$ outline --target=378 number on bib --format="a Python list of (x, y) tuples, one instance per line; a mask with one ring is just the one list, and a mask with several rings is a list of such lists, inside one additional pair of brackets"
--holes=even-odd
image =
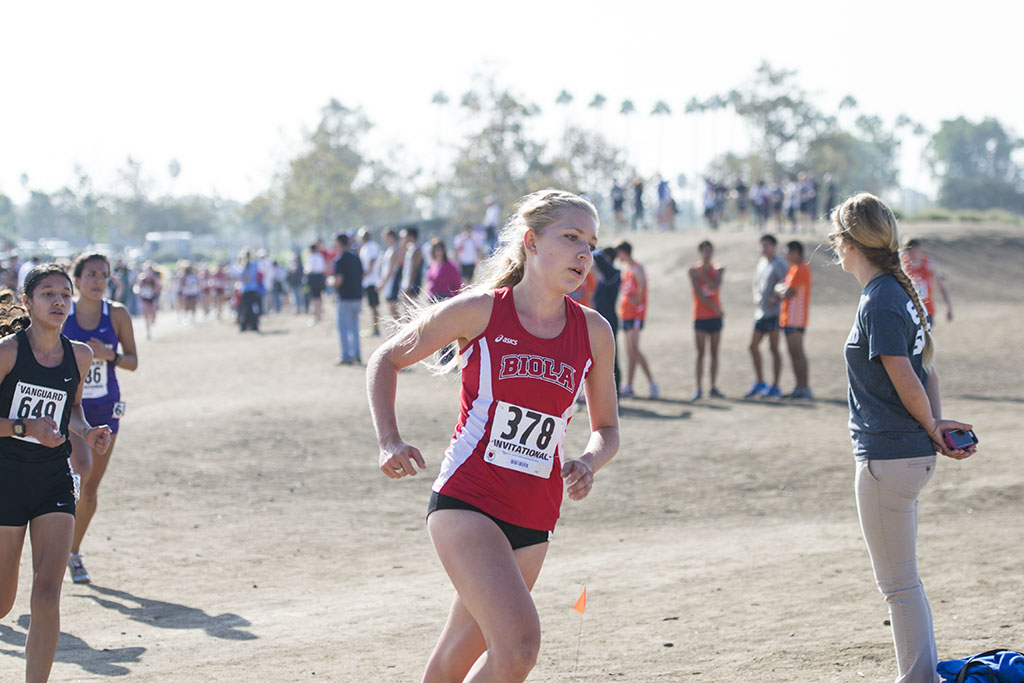
[(531, 410), (525, 410), (517, 406), (509, 405), (507, 413), (509, 417), (506, 430), (500, 435), (500, 439), (515, 440), (518, 434), (519, 445), (526, 446), (535, 429), (540, 425), (540, 430), (537, 435), (536, 446), (539, 450), (547, 450), (553, 436), (556, 425), (556, 419)]
[(490, 440), (484, 453), (485, 461), (493, 465), (546, 479), (550, 477), (555, 457), (565, 431), (568, 421), (562, 418), (499, 400), (496, 405)]

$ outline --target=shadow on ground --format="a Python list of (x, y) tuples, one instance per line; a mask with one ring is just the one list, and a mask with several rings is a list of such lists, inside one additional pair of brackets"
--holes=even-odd
[(235, 614), (228, 613), (212, 616), (200, 609), (174, 603), (139, 597), (125, 591), (102, 587), (93, 583), (88, 586), (100, 595), (75, 595), (75, 597), (93, 600), (102, 607), (114, 610), (134, 621), (159, 628), (178, 629), (201, 629), (213, 637), (231, 640), (251, 640), (259, 638), (254, 634), (241, 628), (251, 626), (249, 621)]
[[(130, 674), (132, 670), (122, 665), (139, 663), (146, 647), (130, 647), (111, 649), (94, 649), (83, 639), (65, 632), (61, 632), (54, 662), (73, 664), (78, 666), (88, 673), (103, 676), (122, 676)], [(29, 615), (25, 614), (18, 619), (18, 625), (24, 630), (17, 630), (4, 624), (0, 624), (0, 643), (15, 646), (16, 650), (0, 648), (0, 655), (23, 659), (25, 642), (30, 619)]]

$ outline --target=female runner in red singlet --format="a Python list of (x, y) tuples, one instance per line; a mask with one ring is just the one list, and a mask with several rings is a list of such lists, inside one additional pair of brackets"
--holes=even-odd
[[(426, 524), (437, 553), (457, 592), (444, 628), (424, 672), (423, 681), (524, 681), (535, 663), (540, 643), (540, 623), (530, 592), (539, 573), (558, 514), (564, 485), (571, 500), (581, 500), (590, 492), (596, 473), (618, 450), (619, 434), (613, 367), (614, 342), (609, 324), (597, 313), (578, 305), (566, 295), (581, 285), (591, 267), (597, 238), (597, 212), (589, 202), (569, 193), (546, 189), (524, 197), (501, 235), (501, 248), (484, 264), (476, 285), (446, 301), (433, 305), (377, 350), (367, 365), (370, 406), (380, 446), (379, 466), (385, 475), (397, 480), (427, 466), (419, 450), (402, 439), (394, 412), (398, 371), (457, 341), (462, 379), (460, 419), (433, 488)], [(581, 457), (563, 461), (562, 441), (579, 393), (585, 390), (592, 434)]]

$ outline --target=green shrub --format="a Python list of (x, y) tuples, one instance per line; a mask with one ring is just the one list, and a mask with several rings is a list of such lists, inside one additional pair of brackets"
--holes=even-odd
[(943, 222), (953, 220), (953, 213), (946, 209), (935, 207), (923, 211), (911, 216), (907, 217), (906, 220), (912, 222)]

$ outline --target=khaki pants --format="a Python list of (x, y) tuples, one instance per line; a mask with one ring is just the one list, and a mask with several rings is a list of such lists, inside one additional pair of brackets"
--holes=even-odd
[(859, 519), (878, 587), (888, 604), (899, 673), (896, 683), (937, 683), (941, 680), (936, 672), (937, 658), (930, 607), (917, 570), (916, 554), (918, 497), (934, 473), (937, 456), (931, 456), (886, 460), (866, 460), (857, 462), (855, 489)]

